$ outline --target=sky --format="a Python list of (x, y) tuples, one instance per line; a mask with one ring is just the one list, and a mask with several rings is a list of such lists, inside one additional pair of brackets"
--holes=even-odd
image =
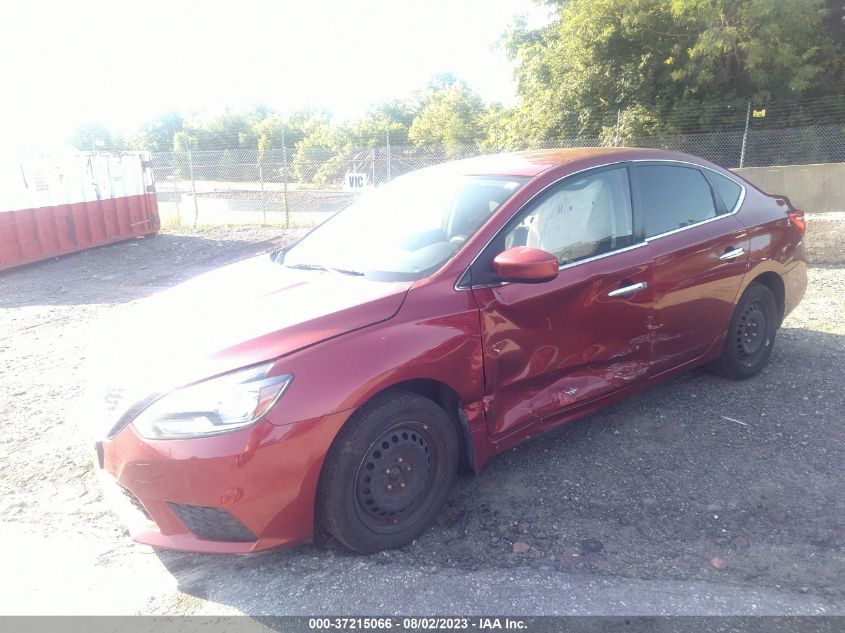
[(118, 132), (130, 133), (142, 122), (168, 110), (211, 113), (261, 102), (286, 113), (307, 105), (327, 106), (339, 120), (360, 116), (371, 103), (409, 96), (438, 72), (451, 72), (465, 80), (486, 100), (512, 104), (516, 100), (511, 68), (503, 52), (493, 46), (518, 13), (526, 16), (533, 27), (547, 22), (549, 10), (529, 0), (345, 0), (238, 0), (193, 2), (176, 0), (44, 1), (4, 0), (0, 25), (0, 79), (4, 88), (0, 106), (0, 147), (46, 146), (64, 142), (77, 124), (99, 122)]

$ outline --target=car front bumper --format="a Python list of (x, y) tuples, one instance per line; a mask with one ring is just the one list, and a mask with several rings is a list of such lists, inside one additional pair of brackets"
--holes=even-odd
[(351, 412), (347, 411), (282, 426), (274, 425), (265, 419), (246, 429), (211, 437), (171, 440), (148, 440), (139, 436), (131, 424), (111, 439), (99, 443), (95, 463), (104, 493), (125, 522), (133, 539), (139, 542), (161, 548), (213, 553), (245, 553), (310, 541), (313, 535), (315, 499), (320, 470), (332, 440)]

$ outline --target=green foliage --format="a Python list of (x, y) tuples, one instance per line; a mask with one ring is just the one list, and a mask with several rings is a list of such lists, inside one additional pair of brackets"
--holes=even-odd
[(330, 114), (326, 109), (312, 108), (304, 108), (288, 116), (284, 116), (276, 114), (271, 114), (254, 124), (254, 131), (257, 137), (257, 148), (262, 151), (273, 149), (281, 149), (285, 143), (291, 149), (304, 139), (310, 130), (316, 127), (330, 124)]
[[(555, 11), (550, 24), (534, 30), (518, 17), (499, 42), (512, 61), (520, 103), (515, 108), (485, 103), (465, 82), (450, 74), (439, 74), (411, 98), (376, 104), (356, 121), (336, 122), (327, 110), (311, 107), (283, 115), (264, 105), (201, 117), (169, 111), (142, 125), (130, 142), (134, 148), (155, 151), (259, 149), (259, 161), (272, 150), (267, 169), (280, 169), (279, 149), (287, 147), (290, 173), (302, 181), (321, 185), (339, 181), (341, 175), (387, 142), (411, 155), (430, 145), (444, 149), (448, 156), (469, 145), (489, 152), (521, 149), (552, 139), (571, 143), (598, 142), (605, 144), (664, 143), (662, 139), (693, 131), (717, 131), (742, 127), (748, 101), (760, 104), (826, 97), (843, 92), (845, 73), (845, 28), (842, 0), (545, 0)], [(103, 140), (105, 150), (121, 150), (127, 144), (100, 125), (90, 124), (77, 129), (70, 142), (81, 150), (93, 150), (95, 140)], [(807, 125), (816, 121), (800, 108), (772, 108), (764, 124)], [(845, 101), (826, 99), (823, 110), (841, 112)], [(235, 160), (230, 154), (219, 160)]]
[(632, 111), (627, 120), (632, 130), (666, 133), (692, 127), (716, 129), (726, 121), (709, 119), (707, 112), (733, 105), (740, 114), (746, 101), (763, 102), (842, 92), (842, 40), (834, 36), (835, 21), (828, 20), (836, 3), (812, 0), (560, 0), (556, 20), (540, 30), (530, 30), (519, 20), (503, 39), (504, 48), (516, 67), (515, 73), (522, 102), (521, 134), (531, 138), (570, 136), (606, 136), (617, 109)]
[(617, 119), (611, 124), (607, 124), (602, 127), (599, 137), (601, 144), (607, 146), (637, 145), (637, 140), (646, 137), (661, 137), (662, 127), (659, 117), (641, 104), (636, 104), (619, 112)]
[(342, 129), (332, 126), (329, 121), (316, 119), (310, 122), (306, 127), (305, 137), (296, 146), (296, 151), (292, 163), (294, 175), (301, 182), (307, 182), (322, 185), (339, 178), (340, 162), (346, 149), (347, 139)]
[(180, 130), (174, 134), (173, 143), (173, 150), (176, 152), (185, 152), (197, 148), (197, 139), (195, 136), (184, 130)]
[(473, 145), (483, 137), (483, 117), (485, 109), (481, 98), (470, 89), (466, 83), (448, 75), (441, 75), (436, 78), (422, 94), (419, 112), (413, 120), (407, 136), (416, 146), (435, 145), (443, 147), (448, 153), (463, 145)]
[(161, 115), (155, 119), (142, 124), (137, 135), (133, 140), (133, 146), (138, 149), (160, 152), (174, 151), (174, 138), (176, 134), (183, 131), (184, 125), (184, 117), (180, 112), (171, 111)]
[(89, 123), (77, 127), (73, 134), (68, 140), (69, 144), (82, 151), (120, 151), (126, 149), (126, 144), (122, 138), (113, 134), (103, 125), (96, 123)]
[(485, 152), (513, 151), (527, 148), (534, 142), (545, 139), (533, 133), (530, 121), (524, 109), (517, 107), (505, 108), (498, 104), (488, 105), (482, 116), (482, 126), (486, 134), (478, 146)]
[(357, 147), (371, 147), (385, 145), (389, 134), (390, 143), (394, 145), (406, 145), (409, 140), (409, 130), (417, 112), (415, 104), (398, 100), (375, 105), (360, 119), (348, 126), (348, 133), (351, 144)]

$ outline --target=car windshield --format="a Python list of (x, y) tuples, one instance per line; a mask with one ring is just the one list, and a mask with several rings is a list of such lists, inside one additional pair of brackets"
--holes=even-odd
[(288, 267), (331, 271), (388, 280), (410, 280), (422, 278), (438, 269), (526, 182), (528, 178), (506, 176), (498, 177), (457, 175), (442, 166), (412, 172), (366, 193), (358, 200), (287, 249), (278, 261)]

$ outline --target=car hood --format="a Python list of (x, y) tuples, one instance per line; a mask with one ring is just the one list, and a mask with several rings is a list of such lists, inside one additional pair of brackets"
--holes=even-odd
[(95, 354), (99, 359), (99, 371), (107, 382), (146, 392), (179, 386), (247, 366), (277, 358), (336, 336), (389, 319), (397, 313), (412, 282), (377, 282), (362, 277), (318, 270), (297, 270), (284, 267), (274, 262), (268, 254), (215, 270), (137, 304), (102, 329), (105, 333)]

